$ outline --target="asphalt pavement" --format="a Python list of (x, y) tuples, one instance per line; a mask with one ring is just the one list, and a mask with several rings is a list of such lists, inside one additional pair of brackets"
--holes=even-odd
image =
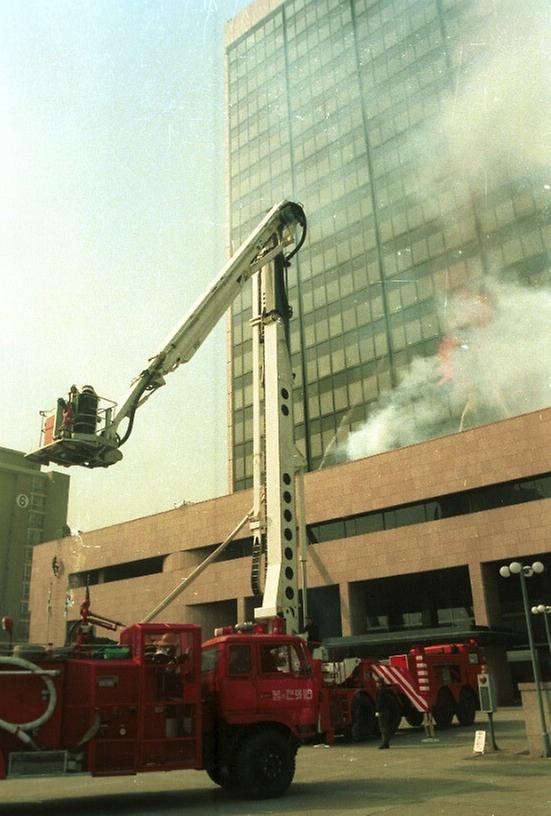
[(474, 754), (475, 730), (487, 730), (487, 717), (479, 712), (475, 725), (468, 728), (455, 727), (436, 734), (438, 741), (427, 743), (425, 731), (404, 727), (396, 734), (388, 751), (378, 751), (376, 741), (359, 745), (339, 743), (333, 746), (309, 746), (299, 750), (295, 780), (285, 797), (277, 800), (246, 802), (231, 797), (212, 783), (205, 773), (196, 771), (146, 774), (135, 777), (91, 778), (87, 776), (12, 780), (0, 783), (0, 816), (44, 815), (113, 816), (168, 816), (187, 813), (191, 816), (261, 816), (268, 814), (304, 816), (446, 816), (551, 816), (551, 759), (529, 757), (521, 709), (501, 709), (494, 717), (496, 743), (500, 751)]

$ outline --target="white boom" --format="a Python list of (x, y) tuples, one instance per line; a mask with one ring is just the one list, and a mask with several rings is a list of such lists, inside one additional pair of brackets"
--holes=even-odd
[[(165, 384), (165, 376), (190, 359), (213, 329), (233, 302), (246, 281), (258, 270), (283, 253), (285, 248), (295, 240), (294, 233), (297, 225), (306, 226), (304, 212), (299, 205), (285, 200), (273, 207), (227, 263), (201, 299), (194, 305), (157, 352), (149, 359), (148, 365), (134, 381), (129, 392), (118, 410), (115, 403), (97, 396), (92, 386), (85, 386), (80, 393), (73, 387), (67, 401), (59, 397), (56, 409), (41, 412), (43, 419), (39, 449), (26, 455), (29, 460), (43, 464), (53, 463), (64, 466), (106, 467), (120, 460), (122, 456), (119, 449), (129, 436), (132, 429), (135, 411), (156, 389)], [(117, 430), (124, 420), (128, 420), (128, 426), (122, 440)], [(71, 409), (67, 423), (67, 404)]]
[[(43, 417), (40, 448), (26, 455), (29, 460), (43, 464), (54, 463), (65, 466), (108, 467), (123, 458), (120, 449), (131, 433), (136, 411), (156, 389), (165, 384), (165, 376), (190, 359), (233, 302), (245, 283), (253, 277), (253, 458), (254, 506), (250, 519), (253, 542), (253, 591), (260, 595), (261, 554), (266, 553), (266, 579), (262, 607), (255, 612), (256, 619), (285, 618), (287, 632), (298, 631), (299, 587), (297, 553), (303, 521), (298, 519), (295, 497), (296, 474), (302, 466), (294, 446), (293, 385), (288, 338), (289, 306), (287, 300), (285, 277), (290, 258), (301, 248), (306, 232), (306, 217), (300, 205), (285, 200), (272, 208), (224, 267), (205, 294), (185, 316), (133, 383), (119, 410), (114, 403), (100, 398), (90, 385), (79, 390), (72, 386), (68, 400), (59, 397), (55, 410), (41, 413)], [(187, 580), (152, 612), (152, 617), (188, 584)], [(119, 436), (118, 429), (125, 419), (128, 423), (123, 438)], [(285, 257), (284, 250), (292, 244), (295, 248)], [(295, 233), (300, 225), (302, 232), (298, 241)]]

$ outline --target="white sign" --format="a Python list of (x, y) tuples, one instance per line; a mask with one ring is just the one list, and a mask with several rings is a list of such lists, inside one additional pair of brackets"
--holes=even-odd
[(475, 731), (475, 735), (473, 751), (475, 753), (484, 754), (486, 735), (486, 731)]
[(16, 502), (19, 507), (23, 509), (27, 508), (28, 507), (30, 502), (29, 497), (25, 494), (18, 494), (16, 497)]

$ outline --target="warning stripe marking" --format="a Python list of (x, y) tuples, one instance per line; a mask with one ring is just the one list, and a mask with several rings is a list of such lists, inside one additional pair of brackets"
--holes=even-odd
[(396, 684), (410, 701), (416, 710), (422, 712), (427, 712), (429, 709), (428, 701), (417, 690), (409, 679), (399, 670), (395, 667), (381, 664), (377, 664), (372, 666), (374, 673), (391, 683)]

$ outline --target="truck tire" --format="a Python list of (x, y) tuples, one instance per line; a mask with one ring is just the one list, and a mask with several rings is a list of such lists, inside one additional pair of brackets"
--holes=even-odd
[(470, 687), (466, 686), (461, 689), (459, 700), (456, 707), (456, 714), (460, 725), (465, 726), (473, 725), (475, 718), (477, 707), (477, 701), (473, 691)]
[(235, 789), (237, 783), (235, 778), (226, 766), (213, 765), (213, 766), (204, 767), (210, 779), (216, 784), (225, 790), (231, 790)]
[(353, 699), (351, 712), (352, 720), (350, 734), (352, 741), (358, 743), (365, 741), (376, 734), (376, 722), (374, 705), (369, 697), (364, 694), (359, 694)]
[(236, 773), (237, 785), (241, 794), (248, 798), (255, 799), (263, 799), (279, 797), (288, 789), (294, 777), (296, 748), (287, 737), (276, 731), (259, 731), (245, 738), (238, 749), (236, 761)]
[(405, 718), (408, 724), (412, 727), (418, 727), (422, 726), (424, 718), (424, 713), (413, 708), (406, 711)]
[(455, 702), (452, 694), (447, 687), (442, 687), (438, 693), (436, 703), (432, 711), (434, 720), (438, 728), (442, 729), (446, 729), (450, 728), (456, 710)]
[(232, 790), (237, 785), (234, 759), (235, 755), (235, 736), (218, 729), (213, 732), (205, 733), (203, 746), (204, 752), (204, 767), (210, 779), (225, 790)]

